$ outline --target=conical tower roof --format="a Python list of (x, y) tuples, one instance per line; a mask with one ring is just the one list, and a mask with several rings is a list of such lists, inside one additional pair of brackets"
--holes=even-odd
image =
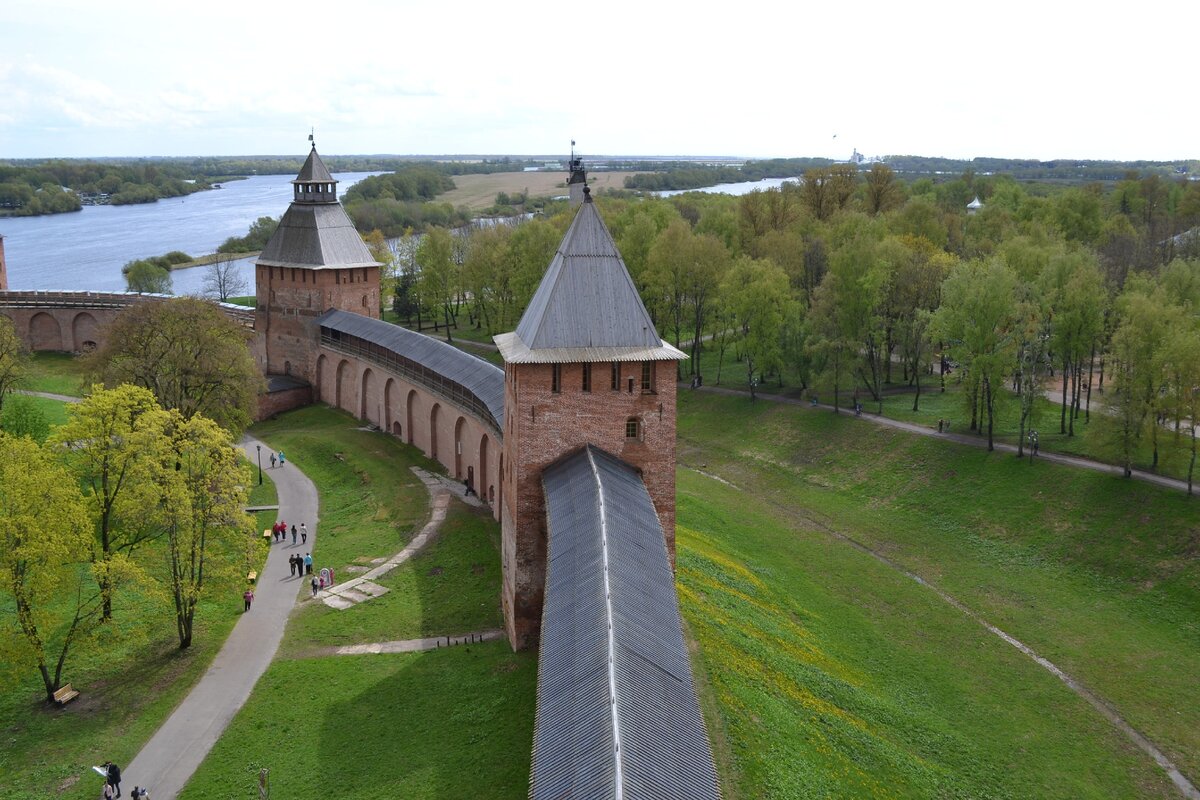
[(687, 356), (661, 340), (623, 261), (589, 194), (585, 198), (514, 333), (496, 336), (495, 340), (507, 362), (564, 363), (587, 361), (683, 359)]
[(262, 251), (256, 263), (267, 266), (327, 269), (354, 267), (378, 267), (379, 263), (374, 259), (336, 195), (336, 183), (317, 152), (314, 145), (297, 178), (292, 181), (295, 192), (293, 201), (281, 219), (277, 229)]

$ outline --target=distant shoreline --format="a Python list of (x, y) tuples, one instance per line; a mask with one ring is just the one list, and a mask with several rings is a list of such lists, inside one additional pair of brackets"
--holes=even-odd
[(250, 251), (250, 252), (227, 254), (229, 253), (214, 253), (200, 256), (190, 261), (170, 265), (169, 269), (172, 271), (210, 265), (220, 260), (226, 260), (231, 261), (258, 256), (262, 251)]

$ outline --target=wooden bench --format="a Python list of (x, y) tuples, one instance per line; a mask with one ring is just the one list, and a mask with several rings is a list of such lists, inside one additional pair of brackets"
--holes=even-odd
[(59, 705), (64, 705), (78, 696), (79, 692), (73, 689), (71, 684), (67, 684), (54, 692), (54, 701)]
[(269, 539), (272, 537), (272, 533), (271, 529), (264, 529), (262, 536), (265, 539)]
[(250, 584), (254, 584), (256, 580), (257, 576), (257, 572), (252, 570), (247, 575), (247, 579)]

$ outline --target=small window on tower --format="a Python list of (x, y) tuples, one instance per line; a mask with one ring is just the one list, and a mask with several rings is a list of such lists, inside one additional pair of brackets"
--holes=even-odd
[(552, 364), (552, 392), (557, 393), (561, 392), (561, 364)]
[(648, 361), (642, 363), (641, 386), (642, 393), (654, 393), (654, 388), (653, 380), (654, 376), (654, 362)]
[(640, 421), (636, 418), (628, 418), (625, 424), (626, 425), (625, 434), (626, 438), (632, 440), (641, 440), (641, 430)]
[(591, 392), (592, 372), (592, 366), (589, 362), (582, 365), (582, 390), (585, 392)]
[(611, 363), (611, 390), (615, 391), (619, 391), (620, 387), (619, 368), (619, 362), (615, 361)]

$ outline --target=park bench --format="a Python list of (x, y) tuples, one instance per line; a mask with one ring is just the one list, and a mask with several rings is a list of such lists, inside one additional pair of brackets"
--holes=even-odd
[(257, 576), (257, 572), (253, 570), (247, 573), (247, 579), (250, 584), (254, 584), (256, 580)]
[(64, 705), (78, 696), (79, 692), (73, 689), (71, 684), (67, 684), (54, 692), (54, 700), (59, 705)]
[(264, 529), (264, 530), (262, 535), (264, 539), (269, 539), (272, 537), (272, 533), (271, 529)]

